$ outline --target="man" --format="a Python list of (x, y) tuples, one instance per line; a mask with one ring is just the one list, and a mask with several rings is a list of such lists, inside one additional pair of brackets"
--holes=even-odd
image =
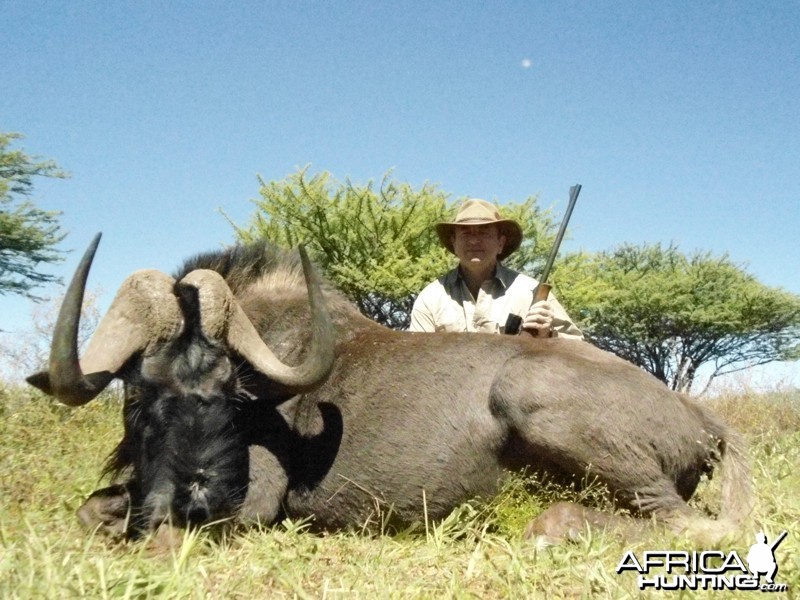
[(468, 199), (461, 206), (454, 221), (436, 224), (436, 230), (442, 245), (459, 258), (459, 266), (425, 287), (416, 299), (412, 309), (410, 331), (455, 331), (503, 333), (508, 314), (522, 316), (522, 328), (539, 337), (562, 337), (582, 339), (583, 335), (553, 295), (532, 305), (533, 293), (538, 284), (537, 280), (503, 266), (501, 261), (519, 248), (523, 236), (521, 226), (515, 221), (502, 218), (496, 206), (484, 200)]

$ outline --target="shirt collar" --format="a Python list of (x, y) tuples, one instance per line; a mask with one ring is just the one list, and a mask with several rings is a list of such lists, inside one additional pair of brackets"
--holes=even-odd
[[(503, 289), (507, 289), (512, 284), (518, 273), (510, 268), (505, 267), (499, 260), (496, 265), (493, 280), (501, 285)], [(452, 285), (463, 280), (459, 267), (458, 266), (446, 275), (446, 283)]]
[(516, 278), (518, 274), (517, 272), (505, 266), (498, 261), (495, 273), (495, 279), (499, 281), (506, 290), (513, 282)]

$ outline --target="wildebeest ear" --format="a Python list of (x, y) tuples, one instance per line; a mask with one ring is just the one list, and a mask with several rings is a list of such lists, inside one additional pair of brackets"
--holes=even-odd
[(37, 388), (48, 395), (52, 395), (52, 389), (50, 379), (49, 371), (40, 371), (26, 378), (26, 381), (31, 385)]

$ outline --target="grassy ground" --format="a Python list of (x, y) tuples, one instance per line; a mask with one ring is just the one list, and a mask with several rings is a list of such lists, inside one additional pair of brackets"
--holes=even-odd
[[(581, 498), (581, 494), (550, 487), (534, 495), (529, 494), (530, 483), (516, 478), (493, 504), (461, 506), (443, 523), (421, 523), (416, 530), (393, 535), (346, 533), (316, 535), (305, 532), (303, 523), (286, 522), (267, 530), (250, 530), (221, 535), (210, 530), (187, 534), (179, 550), (155, 557), (144, 542), (117, 542), (82, 531), (73, 514), (85, 497), (97, 487), (101, 464), (121, 436), (120, 404), (112, 399), (98, 400), (78, 410), (69, 410), (25, 389), (0, 388), (0, 598), (406, 598), (410, 597), (503, 598), (629, 598), (641, 597), (635, 573), (616, 574), (615, 570), (626, 550), (661, 549), (690, 549), (687, 541), (659, 534), (649, 543), (632, 543), (597, 531), (574, 544), (542, 548), (520, 538), (525, 523), (558, 497)], [(775, 553), (779, 566), (777, 581), (788, 584), (790, 598), (800, 593), (800, 393), (795, 391), (756, 396), (743, 393), (714, 400), (717, 410), (750, 441), (761, 526), (773, 537), (786, 528), (790, 534)], [(716, 504), (714, 482), (702, 487), (695, 502), (700, 508)], [(744, 555), (752, 540), (732, 548)], [(714, 597), (712, 591), (682, 597)], [(736, 597), (744, 592), (725, 592)]]

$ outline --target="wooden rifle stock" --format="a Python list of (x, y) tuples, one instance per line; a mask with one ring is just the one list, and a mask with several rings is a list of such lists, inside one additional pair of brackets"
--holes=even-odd
[(539, 283), (539, 285), (535, 288), (533, 298), (532, 305), (540, 301), (547, 300), (547, 299), (552, 288), (551, 284), (545, 283)]

